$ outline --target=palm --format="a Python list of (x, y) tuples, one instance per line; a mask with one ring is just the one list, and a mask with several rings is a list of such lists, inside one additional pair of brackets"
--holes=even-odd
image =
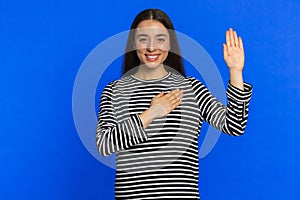
[(226, 44), (222, 45), (224, 46), (224, 59), (230, 70), (235, 70), (242, 71), (244, 66), (244, 59), (245, 61), (244, 50), (242, 40), (241, 38), (237, 36), (236, 32), (231, 29), (230, 28), (227, 32), (226, 30)]

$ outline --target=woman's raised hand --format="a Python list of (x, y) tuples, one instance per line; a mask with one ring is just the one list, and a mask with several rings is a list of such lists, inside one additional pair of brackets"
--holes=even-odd
[(245, 58), (243, 44), (241, 37), (238, 37), (237, 33), (231, 27), (230, 29), (226, 31), (226, 44), (223, 44), (224, 59), (226, 63), (230, 70), (237, 71), (241, 71), (243, 70)]

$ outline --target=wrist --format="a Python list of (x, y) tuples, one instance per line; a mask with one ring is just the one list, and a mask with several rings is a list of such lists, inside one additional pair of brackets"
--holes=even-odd
[(145, 110), (144, 112), (148, 118), (148, 119), (151, 123), (153, 120), (153, 115), (152, 117), (151, 113), (149, 109)]
[(153, 121), (153, 117), (152, 117), (150, 112), (148, 108), (147, 110), (146, 110), (139, 115), (140, 118), (142, 122), (144, 128), (145, 128)]
[(230, 74), (230, 75), (237, 76), (242, 76), (243, 72), (243, 70), (229, 68)]

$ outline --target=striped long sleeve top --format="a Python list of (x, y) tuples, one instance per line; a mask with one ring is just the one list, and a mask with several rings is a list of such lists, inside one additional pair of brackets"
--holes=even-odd
[[(248, 115), (248, 107), (252, 92), (252, 86), (244, 82), (244, 91), (234, 87), (229, 83), (226, 93), (228, 101), (227, 106), (222, 105), (208, 90), (201, 82), (192, 77), (186, 77), (170, 72), (164, 78), (152, 80), (141, 80), (131, 75), (109, 83), (104, 89), (101, 96), (96, 135), (96, 145), (100, 155), (107, 156), (116, 152), (115, 199), (199, 199), (198, 182), (198, 138), (201, 127), (204, 120), (221, 131), (233, 136), (241, 136), (244, 132)], [(138, 115), (149, 108), (152, 98), (163, 90), (167, 93), (177, 88), (185, 90), (181, 104), (165, 117), (156, 119), (145, 129)]]

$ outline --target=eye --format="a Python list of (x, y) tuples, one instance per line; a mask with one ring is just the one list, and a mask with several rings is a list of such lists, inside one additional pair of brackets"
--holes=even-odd
[(163, 38), (159, 38), (156, 40), (160, 43), (166, 42), (165, 41), (165, 39)]
[(142, 43), (145, 43), (149, 40), (146, 38), (139, 38), (138, 41)]

